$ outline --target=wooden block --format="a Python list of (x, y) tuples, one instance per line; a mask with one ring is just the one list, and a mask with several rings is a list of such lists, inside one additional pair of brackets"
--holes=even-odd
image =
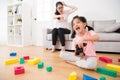
[(32, 60), (28, 60), (28, 64), (33, 65), (38, 64), (40, 62), (40, 58), (35, 58)]
[(76, 72), (72, 72), (71, 74), (70, 72), (69, 79), (70, 80), (76, 80), (77, 78), (77, 73)]
[(17, 58), (12, 58), (14, 59), (9, 59), (5, 60), (4, 64), (6, 65), (11, 64), (13, 64), (19, 62), (19, 59)]
[(117, 77), (117, 71), (111, 70), (104, 68), (98, 67), (96, 70), (96, 72), (103, 74), (105, 74), (113, 77)]
[(107, 63), (112, 63), (112, 59), (110, 58), (105, 57), (101, 56), (103, 57), (99, 57), (99, 61), (100, 60)]
[(23, 74), (25, 71), (23, 66), (18, 66), (20, 67), (14, 67), (14, 73), (15, 75), (19, 74)]
[(118, 65), (111, 64), (107, 64), (106, 67), (108, 69), (113, 70), (119, 72), (120, 72), (120, 66)]
[(97, 80), (97, 79), (87, 75), (83, 74), (83, 80)]
[(40, 69), (44, 67), (44, 62), (40, 62), (38, 65), (38, 69)]
[(16, 52), (12, 52), (11, 51), (10, 56), (16, 56), (18, 54)]
[(29, 56), (23, 56), (24, 60), (29, 60)]
[(118, 62), (120, 62), (120, 59), (118, 59)]

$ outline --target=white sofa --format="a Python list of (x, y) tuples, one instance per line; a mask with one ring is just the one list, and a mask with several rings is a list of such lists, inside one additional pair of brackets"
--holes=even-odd
[[(115, 52), (120, 53), (120, 33), (113, 32), (116, 31), (118, 29), (120, 29), (120, 23), (116, 23), (116, 20), (103, 20), (101, 21), (88, 21), (88, 25), (94, 28), (95, 32), (98, 33), (98, 34), (100, 38), (101, 39), (97, 42), (95, 42), (95, 45), (96, 51), (105, 52)], [(48, 28), (47, 29), (46, 41), (45, 39), (44, 43), (44, 47), (49, 48), (51, 48), (52, 44), (51, 40), (52, 38), (51, 32), (52, 30)], [(67, 34), (65, 35), (66, 43), (66, 49), (68, 50), (72, 50), (71, 47), (72, 43), (71, 34)], [(57, 45), (57, 49), (60, 49), (61, 47), (61, 45), (58, 38)]]

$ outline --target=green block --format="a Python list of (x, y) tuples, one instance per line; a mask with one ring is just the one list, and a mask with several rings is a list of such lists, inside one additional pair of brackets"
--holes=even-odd
[(24, 62), (24, 58), (20, 58), (20, 64), (24, 64), (25, 60)]
[(40, 69), (44, 67), (44, 62), (40, 62), (38, 65), (38, 69)]
[(106, 77), (102, 76), (101, 75), (100, 80), (106, 80)]
[(103, 74), (105, 74), (113, 77), (117, 77), (117, 71), (111, 70), (104, 68), (98, 67), (96, 70), (96, 72)]
[(52, 66), (47, 66), (46, 68), (47, 72), (51, 72), (52, 70)]

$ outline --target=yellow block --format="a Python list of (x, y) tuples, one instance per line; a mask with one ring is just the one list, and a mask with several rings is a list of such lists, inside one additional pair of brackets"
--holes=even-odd
[(112, 64), (108, 64), (107, 63), (106, 68), (112, 70), (119, 72), (120, 72), (120, 66)]
[(17, 58), (12, 58), (14, 59), (9, 59), (5, 60), (4, 64), (6, 65), (11, 64), (13, 64), (19, 62), (19, 59)]
[(77, 73), (76, 72), (72, 72), (69, 76), (69, 80), (76, 80), (77, 78)]
[(32, 60), (28, 60), (28, 64), (33, 65), (34, 65), (40, 62), (40, 58), (35, 58)]

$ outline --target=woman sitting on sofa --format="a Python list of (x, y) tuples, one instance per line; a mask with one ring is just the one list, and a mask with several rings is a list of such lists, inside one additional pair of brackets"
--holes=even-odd
[[(52, 31), (52, 46), (53, 44), (52, 48), (52, 52), (54, 52), (56, 48), (56, 45), (57, 37), (59, 37), (62, 47), (62, 49), (60, 50), (65, 51), (65, 38), (64, 34), (70, 34), (69, 26), (67, 21), (69, 20), (67, 20), (69, 15), (70, 14), (78, 9), (74, 6), (71, 6), (66, 4), (63, 2), (57, 2), (56, 5), (56, 11), (54, 17), (54, 18), (56, 22), (56, 29), (55, 27)], [(64, 8), (64, 6), (71, 8), (68, 10), (63, 10)]]

